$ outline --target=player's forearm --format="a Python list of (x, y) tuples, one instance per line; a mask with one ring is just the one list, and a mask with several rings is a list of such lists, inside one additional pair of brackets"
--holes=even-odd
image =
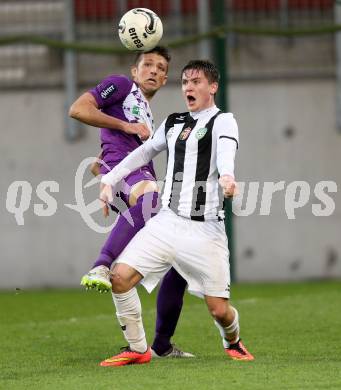
[(127, 127), (128, 123), (104, 113), (97, 108), (90, 104), (75, 104), (70, 107), (69, 116), (91, 126), (102, 128), (110, 128), (125, 131)]
[(220, 176), (230, 176), (234, 178), (234, 162), (230, 161), (229, 162), (222, 164), (221, 163), (218, 167), (218, 171)]
[(153, 147), (153, 140), (151, 139), (144, 144), (132, 152), (122, 161), (108, 173), (102, 177), (101, 182), (105, 184), (108, 184), (113, 186), (134, 171), (150, 162), (159, 152)]
[(234, 165), (236, 150), (236, 146), (235, 146), (233, 141), (224, 141), (219, 144), (218, 142), (217, 153), (217, 166), (220, 176), (224, 176), (227, 175), (233, 177), (234, 177)]

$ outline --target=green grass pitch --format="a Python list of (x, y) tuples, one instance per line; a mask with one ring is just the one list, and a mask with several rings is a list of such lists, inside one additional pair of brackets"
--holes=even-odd
[[(172, 359), (154, 360), (148, 365), (105, 368), (98, 366), (99, 361), (112, 355), (125, 344), (115, 317), (110, 296), (78, 290), (59, 290), (4, 292), (0, 294), (1, 323), (0, 330), (0, 389), (114, 389), (131, 390), (172, 389), (177, 390), (276, 389), (341, 389), (341, 282), (310, 282), (312, 283), (280, 284), (235, 285), (232, 291), (234, 303), (240, 312), (242, 337), (246, 345), (255, 356), (255, 362), (236, 362), (228, 359), (223, 352), (219, 335), (208, 313), (203, 301), (187, 294), (183, 311), (174, 340), (182, 348), (197, 355), (195, 359), (182, 360)], [(150, 296), (140, 289), (145, 324), (148, 340), (152, 340), (155, 317), (155, 293)]]

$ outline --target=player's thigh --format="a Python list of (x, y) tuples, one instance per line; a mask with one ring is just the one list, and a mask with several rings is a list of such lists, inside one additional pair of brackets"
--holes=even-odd
[(168, 269), (170, 264), (173, 260), (174, 256), (174, 249), (173, 245), (174, 239), (172, 235), (173, 231), (169, 227), (169, 222), (162, 212), (155, 217), (151, 219), (146, 223), (145, 227), (136, 234), (121, 254), (116, 261), (116, 263), (125, 263), (137, 270), (141, 275), (145, 276), (151, 273), (161, 273)]
[(148, 165), (146, 165), (129, 174), (121, 183), (121, 188), (124, 195), (124, 199), (130, 207), (134, 206), (140, 196), (147, 192), (157, 192), (158, 190), (155, 174), (152, 168)]
[(158, 187), (155, 181), (151, 180), (143, 180), (134, 184), (131, 188), (129, 196), (129, 205), (132, 206), (136, 205), (137, 201), (139, 197), (146, 193), (154, 192), (158, 192)]
[(178, 253), (178, 260), (181, 267), (186, 270), (190, 277), (196, 285), (200, 285), (202, 294), (215, 297), (229, 298), (230, 280), (229, 257), (226, 236), (223, 229), (217, 225), (206, 223), (197, 222), (190, 225), (191, 230), (189, 234), (180, 238), (181, 242), (181, 249)]

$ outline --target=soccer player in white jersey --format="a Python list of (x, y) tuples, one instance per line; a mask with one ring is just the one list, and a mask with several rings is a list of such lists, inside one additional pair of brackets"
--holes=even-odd
[(236, 183), (234, 177), (234, 164), (235, 154), (238, 147), (238, 127), (232, 113), (222, 113), (215, 105), (214, 98), (218, 88), (219, 74), (217, 69), (210, 61), (195, 60), (189, 62), (182, 71), (182, 90), (189, 112), (172, 114), (165, 119), (152, 138), (129, 155), (109, 173), (102, 177), (102, 181), (105, 185), (101, 193), (101, 199), (104, 205), (113, 201), (112, 187), (132, 171), (145, 164), (163, 150), (168, 150), (168, 158), (166, 178), (162, 201), (162, 208), (158, 215), (148, 221), (143, 229), (139, 231), (116, 261), (112, 274), (112, 288), (117, 317), (129, 346), (120, 353), (102, 362), (101, 366), (116, 366), (147, 363), (151, 360), (151, 350), (147, 344), (141, 316), (141, 305), (135, 286), (139, 281), (150, 292), (166, 272), (173, 266), (187, 281), (189, 291), (205, 299), (209, 311), (213, 317), (221, 335), (226, 354), (236, 360), (254, 360), (241, 341), (239, 334), (239, 318), (237, 310), (230, 304), (230, 287), (229, 256), (225, 231), (219, 185), (225, 197), (233, 196), (236, 190)]

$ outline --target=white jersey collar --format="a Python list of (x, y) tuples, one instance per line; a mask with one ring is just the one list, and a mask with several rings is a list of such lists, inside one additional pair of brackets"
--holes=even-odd
[(194, 119), (196, 120), (208, 115), (211, 114), (213, 115), (217, 113), (219, 110), (216, 105), (214, 105), (206, 109), (200, 111), (190, 112), (190, 116)]

